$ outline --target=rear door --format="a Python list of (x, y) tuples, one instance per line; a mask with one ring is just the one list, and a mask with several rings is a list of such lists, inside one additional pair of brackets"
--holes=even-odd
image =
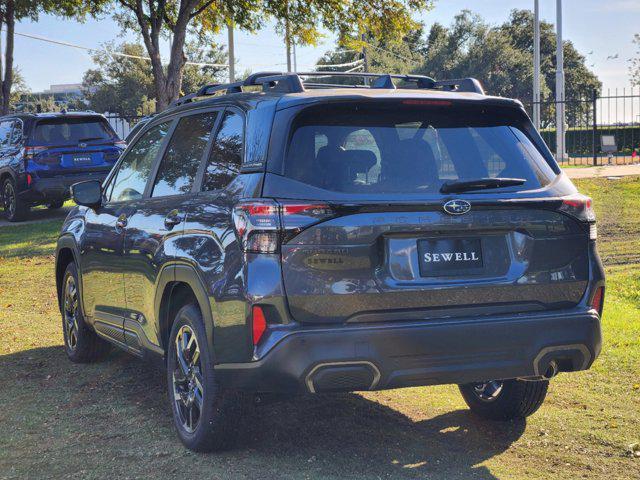
[[(555, 168), (538, 147), (525, 115), (517, 109), (446, 104), (419, 106), (399, 102), (395, 105), (367, 106), (327, 106), (308, 109), (295, 119), (282, 170), (267, 174), (263, 194), (285, 203), (292, 200), (322, 201), (330, 213), (281, 245), (283, 277), (291, 313), (296, 320), (304, 322), (368, 322), (532, 311), (569, 307), (579, 303), (588, 281), (588, 234), (582, 224), (552, 208), (551, 197), (573, 192), (572, 187), (561, 192)], [(441, 194), (444, 183), (489, 178), (519, 178), (522, 184), (494, 190), (479, 190)]]
[(163, 269), (176, 255), (176, 249), (184, 229), (185, 218), (196, 194), (194, 190), (197, 175), (209, 146), (211, 136), (218, 115), (217, 111), (202, 111), (178, 117), (175, 121), (175, 126), (155, 168), (155, 172), (143, 198), (132, 203), (124, 240), (124, 258), (127, 268), (124, 275), (127, 310), (124, 326), (129, 346), (138, 351), (142, 346), (138, 343), (141, 331), (152, 344), (159, 345), (158, 333), (155, 327), (155, 302), (158, 278)]

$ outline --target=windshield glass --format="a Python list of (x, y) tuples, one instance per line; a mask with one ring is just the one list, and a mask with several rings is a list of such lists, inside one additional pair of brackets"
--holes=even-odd
[(525, 179), (522, 185), (503, 187), (501, 191), (526, 190), (538, 188), (549, 183), (556, 175), (552, 168), (525, 133), (527, 117), (515, 108), (441, 105), (437, 106), (402, 105), (393, 106), (329, 105), (305, 110), (297, 117), (293, 127), (284, 168), (285, 176), (312, 186), (336, 192), (351, 193), (434, 193), (439, 191), (444, 182), (502, 177)]
[(87, 118), (56, 118), (41, 120), (37, 123), (31, 142), (34, 145), (49, 145), (53, 146), (64, 145), (76, 145), (79, 143), (93, 144), (113, 140), (116, 135), (107, 122), (103, 119), (92, 117)]

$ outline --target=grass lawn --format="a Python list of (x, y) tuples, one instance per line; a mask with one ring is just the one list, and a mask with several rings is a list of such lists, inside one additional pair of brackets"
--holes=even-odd
[(0, 478), (227, 478), (231, 479), (470, 478), (573, 479), (577, 478), (640, 479), (640, 459), (631, 456), (628, 445), (640, 441), (640, 195), (640, 178), (619, 180), (598, 179), (577, 181), (581, 190), (594, 198), (599, 220), (599, 247), (608, 272), (608, 287), (603, 324), (605, 348), (591, 371), (561, 375), (552, 381), (546, 404), (525, 422), (491, 423), (470, 416), (455, 386), (447, 386), (331, 396), (306, 397), (262, 407), (249, 414), (242, 433), (244, 440), (234, 451), (205, 455), (192, 453), (184, 449), (173, 434), (162, 370), (116, 351), (100, 364), (72, 365), (65, 357), (54, 289), (52, 252), (60, 220), (0, 229)]

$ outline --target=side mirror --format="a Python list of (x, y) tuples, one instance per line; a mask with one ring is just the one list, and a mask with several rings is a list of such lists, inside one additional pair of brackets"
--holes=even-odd
[(90, 180), (73, 184), (71, 187), (71, 196), (76, 204), (94, 208), (100, 206), (102, 202), (102, 191), (101, 182), (94, 180)]

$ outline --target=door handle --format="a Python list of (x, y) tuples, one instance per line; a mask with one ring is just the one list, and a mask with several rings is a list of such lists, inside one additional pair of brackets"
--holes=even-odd
[(165, 227), (169, 230), (170, 230), (174, 227), (182, 222), (183, 218), (182, 218), (177, 210), (173, 210), (165, 217), (164, 222)]
[(126, 214), (121, 214), (118, 218), (116, 222), (116, 227), (122, 229), (126, 227), (128, 222), (128, 218), (127, 218)]

